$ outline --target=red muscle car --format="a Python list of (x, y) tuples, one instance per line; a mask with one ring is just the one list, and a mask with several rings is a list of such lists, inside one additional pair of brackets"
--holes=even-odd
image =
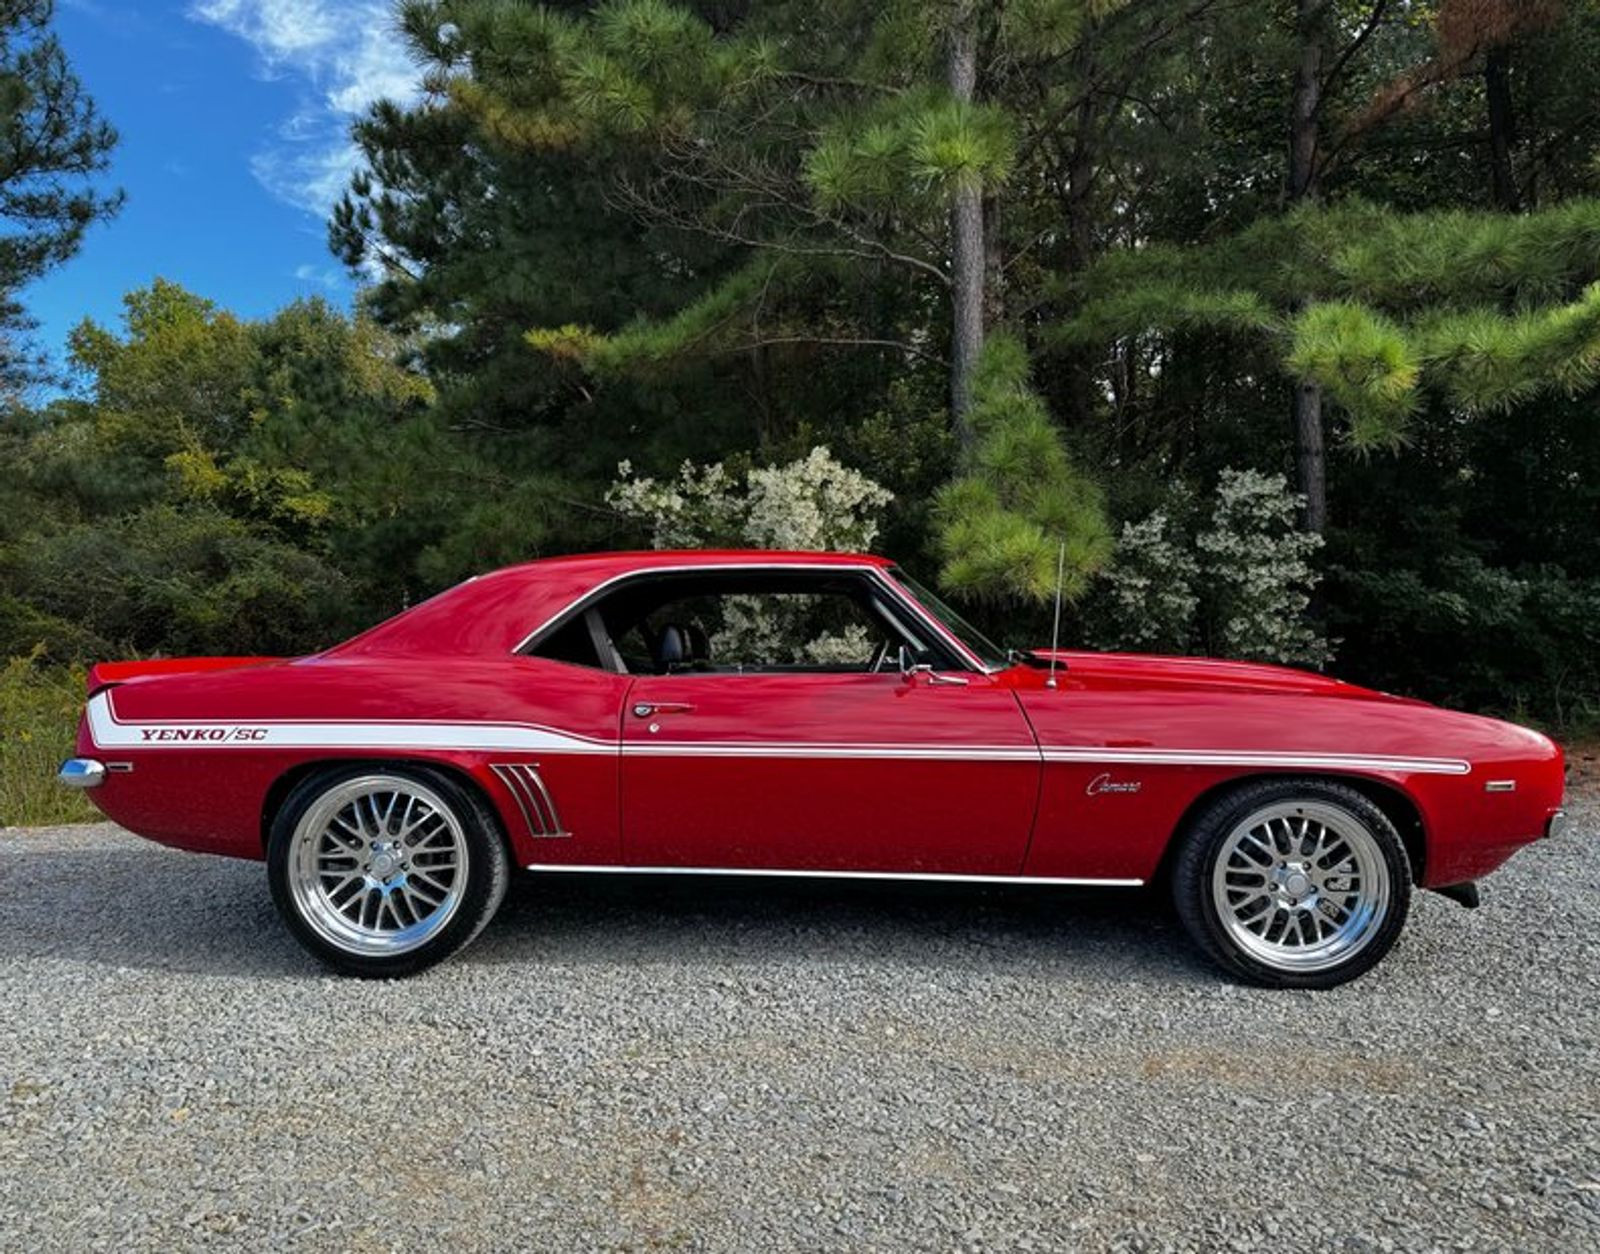
[(472, 579), (328, 651), (299, 659), (205, 658), (102, 664), (93, 669), (76, 752), (61, 775), (132, 832), (185, 849), (266, 861), (272, 895), (290, 930), (318, 958), (353, 975), (395, 976), (423, 969), (464, 947), (493, 917), (513, 866), (541, 872), (744, 874), (1108, 886), (1168, 885), (1197, 945), (1236, 976), (1272, 986), (1329, 987), (1370, 969), (1397, 939), (1415, 884), (1475, 904), (1477, 879), (1563, 824), (1562, 751), (1536, 731), (1277, 667), (1189, 658), (1000, 649), (886, 560), (852, 554), (648, 551), (536, 561)]

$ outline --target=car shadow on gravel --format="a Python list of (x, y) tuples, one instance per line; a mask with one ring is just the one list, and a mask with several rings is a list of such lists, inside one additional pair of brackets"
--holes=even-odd
[(1085, 890), (1046, 886), (999, 886), (682, 876), (605, 875), (519, 876), (498, 916), (466, 960), (497, 963), (552, 961), (567, 963), (753, 964), (794, 961), (1013, 971), (1020, 965), (1117, 980), (1215, 981), (1216, 974), (1194, 954), (1162, 895), (1150, 890)]
[[(1006, 971), (1021, 965), (1093, 978), (1159, 982), (1215, 980), (1216, 976), (1195, 957), (1159, 895), (1141, 890), (1082, 891), (1064, 888), (607, 875), (517, 876), (494, 923), (457, 962), (468, 965), (561, 963), (697, 965), (796, 961)], [(149, 845), (113, 840), (87, 847), (6, 847), (0, 854), (0, 962), (53, 957), (123, 968), (226, 976), (320, 978), (326, 974), (287, 934), (271, 905), (262, 864), (181, 853)]]

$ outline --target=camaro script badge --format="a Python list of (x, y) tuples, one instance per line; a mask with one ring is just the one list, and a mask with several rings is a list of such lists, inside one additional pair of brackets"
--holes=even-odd
[(1091, 780), (1086, 788), (1086, 795), (1091, 796), (1106, 794), (1129, 794), (1138, 793), (1142, 787), (1142, 781), (1133, 780), (1127, 781), (1114, 780), (1109, 773), (1102, 773)]

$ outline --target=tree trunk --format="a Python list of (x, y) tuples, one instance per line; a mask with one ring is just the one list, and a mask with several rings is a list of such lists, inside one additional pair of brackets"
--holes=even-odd
[[(950, 213), (952, 300), (951, 406), (954, 429), (963, 449), (970, 451), (976, 437), (971, 422), (973, 373), (983, 345), (986, 255), (982, 191), (978, 186), (961, 187), (955, 192)], [(959, 7), (951, 33), (948, 66), (948, 85), (952, 96), (961, 101), (972, 102), (976, 89), (977, 61), (977, 27), (970, 2)]]
[[(1329, 0), (1297, 0), (1296, 28), (1300, 49), (1292, 93), (1288, 182), (1285, 196), (1290, 205), (1320, 199), (1320, 116), (1327, 43), (1327, 13)], [(1294, 389), (1292, 415), (1299, 489), (1305, 500), (1302, 519), (1305, 529), (1321, 535), (1327, 526), (1325, 441), (1320, 384), (1302, 381)]]
[(1491, 156), (1491, 188), (1494, 206), (1503, 211), (1518, 212), (1521, 206), (1512, 163), (1512, 146), (1515, 140), (1515, 119), (1510, 74), (1511, 48), (1503, 44), (1487, 51), (1484, 72)]
[(1320, 111), (1322, 102), (1323, 70), (1327, 46), (1326, 17), (1329, 0), (1297, 0), (1296, 34), (1299, 41), (1299, 54), (1292, 94), (1287, 201), (1291, 204), (1320, 198)]
[(1298, 479), (1305, 501), (1303, 509), (1303, 524), (1306, 530), (1319, 534), (1323, 533), (1327, 524), (1326, 471), (1325, 439), (1322, 412), (1322, 397), (1320, 385), (1307, 382), (1296, 384), (1294, 414)]

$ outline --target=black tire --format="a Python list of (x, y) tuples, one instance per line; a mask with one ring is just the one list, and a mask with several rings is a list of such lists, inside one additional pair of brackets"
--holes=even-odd
[[(1359, 977), (1381, 961), (1397, 940), (1408, 913), (1412, 890), (1411, 865), (1399, 833), (1384, 812), (1361, 792), (1333, 781), (1289, 777), (1244, 784), (1223, 794), (1206, 806), (1180, 835), (1171, 881), (1175, 908), (1190, 937), (1211, 960), (1239, 979), (1267, 988), (1329, 989)], [(1346, 955), (1330, 954), (1326, 964), (1313, 969), (1296, 968), (1291, 957), (1276, 963), (1259, 951), (1272, 949), (1264, 935), (1256, 951), (1246, 947), (1225, 922), (1214, 891), (1214, 874), (1237, 829), (1249, 819), (1265, 813), (1284, 812), (1336, 817), (1352, 831), (1358, 828), (1369, 836), (1387, 877), (1385, 898)], [(1286, 910), (1263, 930), (1270, 934), (1277, 925), (1287, 932), (1292, 910)], [(1303, 892), (1299, 881), (1290, 889)]]
[[(443, 772), (416, 765), (363, 765), (332, 767), (310, 775), (294, 787), (273, 819), (267, 846), (268, 877), (274, 903), (292, 935), (315, 957), (338, 972), (364, 978), (395, 978), (413, 974), (449, 958), (470, 943), (491, 920), (504, 897), (510, 876), (510, 861), (498, 820), (489, 806), (472, 790)], [(295, 842), (316, 840), (316, 831), (298, 832), (302, 822), (317, 806), (330, 807), (351, 790), (387, 787), (444, 807), (444, 825), (455, 824), (445, 839), (454, 842), (449, 854), (461, 856), (442, 906), (432, 916), (405, 906), (424, 938), (414, 942), (399, 936), (393, 943), (412, 946), (396, 952), (374, 952), (357, 938), (344, 942), (330, 934), (329, 918), (338, 924), (331, 899), (317, 899), (307, 885), (314, 880), (296, 867), (305, 850)], [(351, 837), (352, 863), (372, 854), (361, 853), (362, 841)], [(396, 935), (404, 919), (401, 906), (392, 909)], [(383, 906), (378, 907), (374, 923), (383, 924)], [(373, 814), (375, 835), (393, 835), (379, 828)], [(408, 870), (396, 874), (396, 880), (417, 874)], [(423, 866), (413, 850), (395, 856), (410, 856)], [(357, 913), (365, 918), (365, 905)]]

